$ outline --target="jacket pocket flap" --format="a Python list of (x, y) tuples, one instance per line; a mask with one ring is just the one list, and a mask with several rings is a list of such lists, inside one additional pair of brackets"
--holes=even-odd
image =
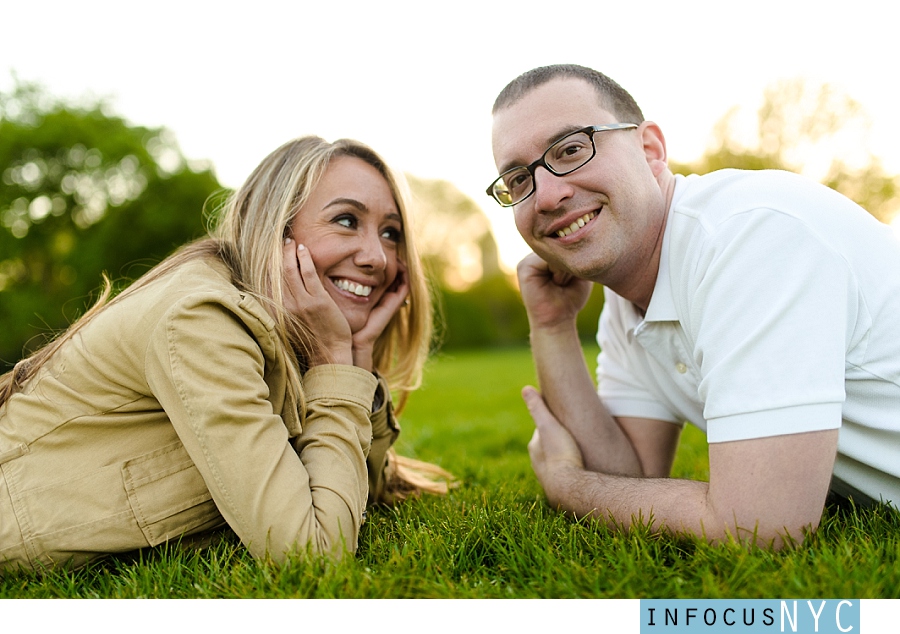
[(4, 448), (0, 447), (0, 464), (3, 464), (29, 453), (28, 445), (24, 443), (21, 443), (10, 448)]
[(123, 464), (123, 479), (130, 503), (138, 524), (150, 544), (155, 545), (172, 538), (186, 534), (193, 529), (206, 525), (217, 518), (221, 521), (221, 517), (213, 501), (204, 480), (181, 443), (177, 442)]

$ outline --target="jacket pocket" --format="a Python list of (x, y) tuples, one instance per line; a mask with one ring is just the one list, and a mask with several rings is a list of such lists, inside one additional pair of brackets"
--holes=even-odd
[(177, 442), (127, 462), (122, 467), (123, 477), (128, 499), (139, 527), (150, 545), (154, 546), (174, 538), (223, 525), (224, 520), (219, 512), (201, 475), (181, 443)]
[(28, 453), (29, 449), (27, 444), (21, 443), (7, 447), (4, 444), (0, 443), (0, 465), (20, 457)]

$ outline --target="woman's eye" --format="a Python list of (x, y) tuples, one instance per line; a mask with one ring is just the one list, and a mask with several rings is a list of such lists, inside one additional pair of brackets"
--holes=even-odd
[(393, 242), (400, 242), (402, 238), (402, 232), (395, 228), (387, 228), (382, 231), (382, 237)]
[(338, 224), (344, 227), (351, 228), (356, 227), (356, 220), (351, 216), (341, 216), (334, 220)]

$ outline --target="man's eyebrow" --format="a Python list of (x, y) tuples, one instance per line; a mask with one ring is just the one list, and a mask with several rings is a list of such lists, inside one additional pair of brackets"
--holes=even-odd
[[(369, 211), (368, 207), (362, 202), (352, 198), (338, 197), (329, 202), (323, 209), (327, 209), (333, 206), (347, 205), (359, 210), (357, 211), (368, 213)], [(402, 224), (403, 220), (401, 215), (398, 213), (389, 213), (386, 217), (387, 219), (396, 221)]]
[[(545, 138), (542, 144), (545, 152), (552, 144), (569, 134), (585, 128), (587, 126), (570, 124), (563, 127), (552, 133)], [(528, 164), (515, 161), (512, 161), (501, 167), (500, 172), (501, 174), (513, 168), (526, 166)]]
[(583, 129), (588, 126), (570, 124), (560, 129), (545, 140), (545, 147), (548, 148), (552, 144), (560, 140), (564, 137), (570, 134)]

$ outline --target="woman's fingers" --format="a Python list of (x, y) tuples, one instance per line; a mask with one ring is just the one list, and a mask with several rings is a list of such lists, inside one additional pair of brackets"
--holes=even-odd
[[(317, 302), (325, 302), (331, 306), (333, 301), (322, 284), (309, 251), (304, 245), (295, 243), (292, 239), (286, 239), (285, 244), (285, 279), (289, 293), (296, 305), (288, 307), (294, 314), (310, 310), (310, 302), (318, 309)], [(333, 309), (338, 310), (336, 304)]]
[(356, 345), (374, 344), (375, 340), (380, 336), (390, 321), (406, 300), (409, 293), (409, 286), (405, 269), (402, 265), (398, 270), (396, 279), (389, 289), (382, 296), (377, 304), (370, 313), (365, 326), (355, 335), (354, 340)]
[(299, 266), (297, 260), (297, 245), (292, 238), (285, 238), (283, 246), (283, 260), (285, 275), (287, 277), (299, 277)]
[(284, 262), (285, 302), (289, 311), (295, 314), (308, 299), (309, 292), (306, 285), (300, 259), (301, 253), (305, 254), (306, 258), (310, 258), (308, 252), (303, 245), (299, 245), (290, 238), (286, 238), (283, 250)]
[(305, 290), (311, 295), (325, 293), (325, 289), (322, 285), (309, 252), (303, 244), (298, 244), (296, 250), (296, 258), (298, 263), (300, 276)]
[(373, 367), (373, 351), (375, 343), (384, 331), (388, 324), (407, 299), (409, 292), (409, 285), (405, 267), (401, 262), (395, 279), (387, 291), (383, 294), (378, 303), (371, 311), (363, 328), (356, 332), (353, 336), (353, 345), (354, 363), (360, 367), (371, 371)]
[(406, 300), (409, 294), (409, 285), (405, 267), (398, 269), (397, 276), (394, 283), (391, 287), (382, 297), (378, 304), (373, 311), (373, 315), (376, 311), (386, 314), (387, 318), (386, 324)]
[(316, 270), (311, 255), (304, 245), (298, 245), (291, 239), (286, 239), (284, 251), (284, 299), (287, 310), (300, 319), (309, 330), (319, 345), (322, 354), (308, 360), (311, 366), (323, 363), (352, 363), (352, 336), (347, 321), (334, 301), (324, 288)]
[(324, 292), (323, 288), (316, 272), (315, 267), (309, 252), (304, 245), (295, 243), (292, 238), (285, 239), (284, 254), (285, 275), (289, 289), (298, 298), (304, 295), (316, 295), (319, 291)]

